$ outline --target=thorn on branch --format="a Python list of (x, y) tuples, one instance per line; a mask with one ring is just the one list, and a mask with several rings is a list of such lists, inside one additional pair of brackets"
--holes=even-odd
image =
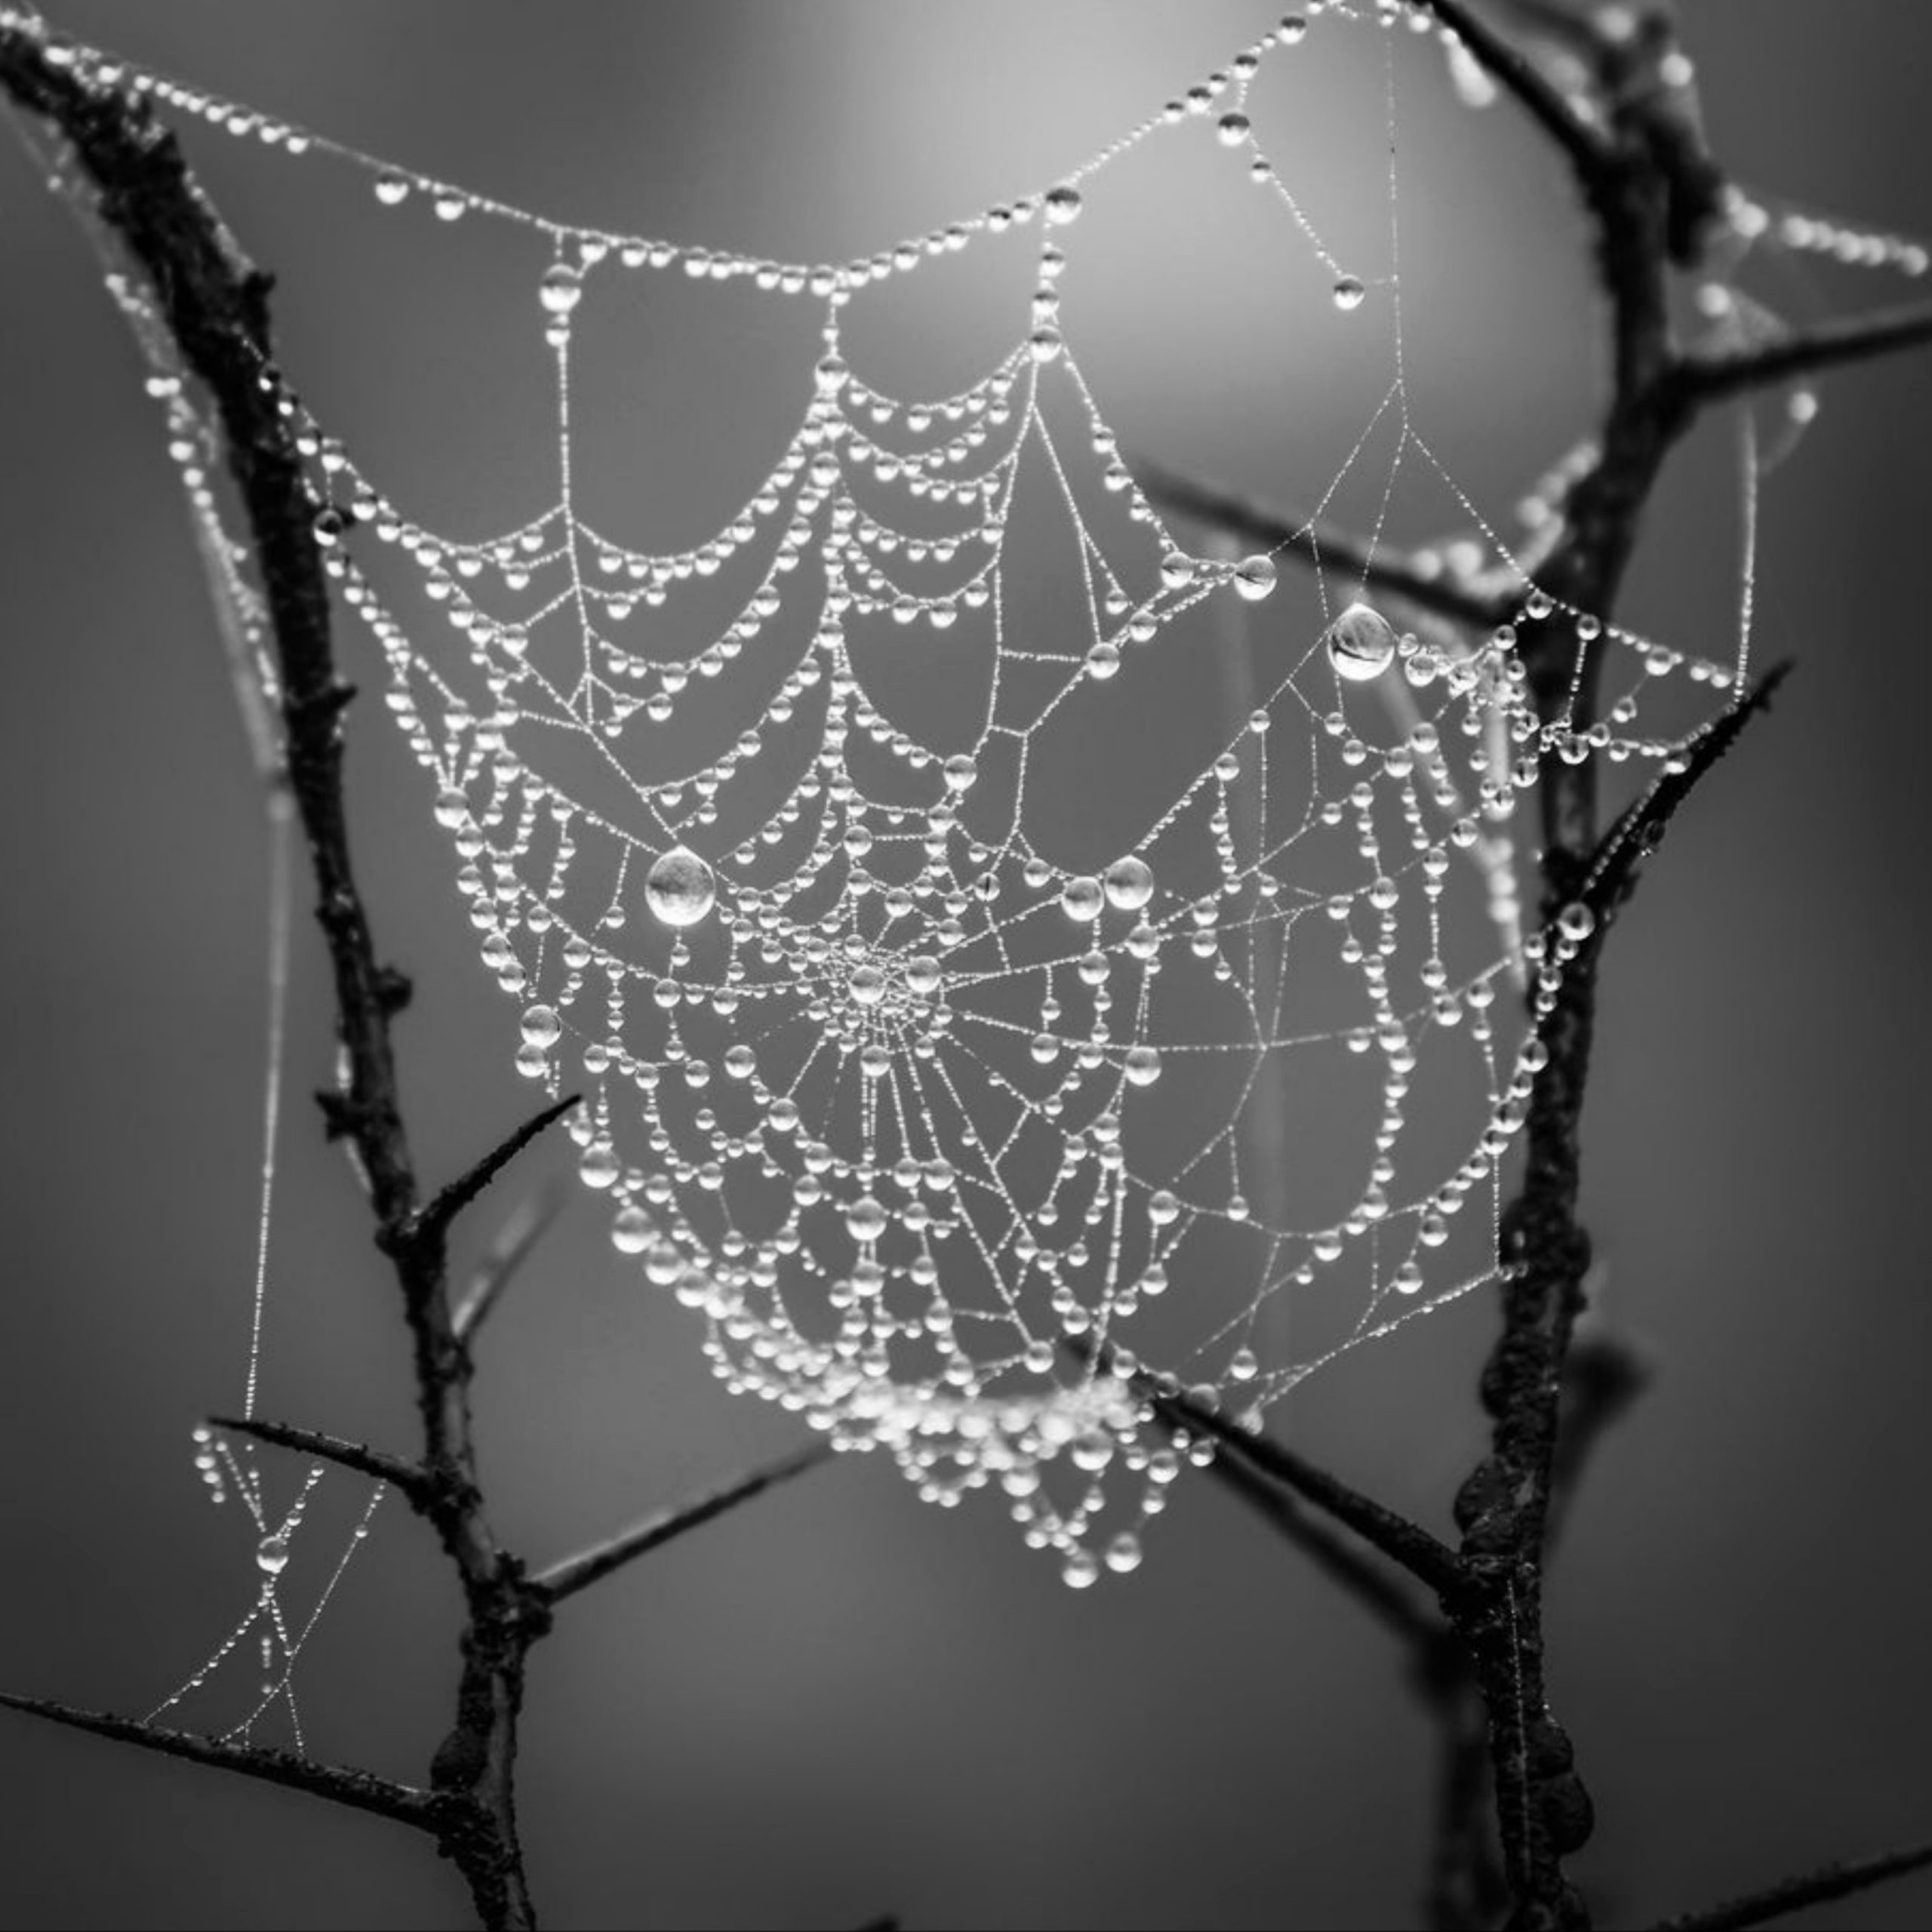
[(366, 1445), (291, 1425), (213, 1415), (208, 1419), (211, 1426), (278, 1447), (325, 1460), (391, 1486), (412, 1500), (426, 1492), (429, 1486), (429, 1475), (420, 1465)]
[(830, 1442), (817, 1438), (786, 1457), (745, 1475), (718, 1490), (678, 1505), (574, 1557), (564, 1560), (530, 1580), (553, 1604), (574, 1594), (660, 1546), (722, 1515), (771, 1487), (829, 1460), (833, 1453)]
[(1761, 1890), (1703, 1910), (1686, 1913), (1658, 1922), (1653, 1932), (1742, 1932), (1813, 1906), (1850, 1896), (1932, 1866), (1932, 1841), (1862, 1860), (1835, 1862), (1807, 1873), (1793, 1875)]
[(322, 1764), (281, 1749), (232, 1743), (108, 1714), (93, 1712), (45, 1700), (0, 1693), (0, 1705), (102, 1737), (286, 1786), (425, 1829), (433, 1829), (430, 1794), (358, 1770)]
[(1767, 710), (1792, 668), (1788, 661), (1775, 665), (1736, 705), (1700, 733), (1685, 751), (1678, 769), (1669, 770), (1622, 814), (1598, 845), (1579, 896), (1596, 916), (1599, 928), (1632, 896), (1643, 864), (1659, 848), (1677, 814), (1703, 779), (1730, 750), (1753, 720)]
[(411, 1232), (417, 1240), (439, 1238), (465, 1208), (472, 1204), (527, 1146), (549, 1127), (580, 1105), (581, 1096), (571, 1095), (540, 1111), (513, 1131), (500, 1144), (438, 1193), (415, 1216)]

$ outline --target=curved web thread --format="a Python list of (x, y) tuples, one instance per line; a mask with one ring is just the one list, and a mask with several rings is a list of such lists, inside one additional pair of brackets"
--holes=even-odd
[[(521, 1009), (518, 1070), (555, 1091), (583, 1078), (590, 1097), (573, 1122), (585, 1184), (611, 1199), (615, 1246), (704, 1321), (706, 1355), (729, 1387), (778, 1402), (851, 1449), (884, 1448), (936, 1503), (992, 1487), (1073, 1584), (1130, 1568), (1190, 1444), (1161, 1426), (1127, 1378), (1139, 1367), (1255, 1420), (1316, 1368), (1495, 1278), (1500, 1174), (1543, 1051), (1515, 1014), (1521, 983), (1546, 1011), (1588, 915), (1524, 936), (1507, 830), (1541, 756), (1668, 762), (1683, 740), (1636, 728), (1652, 691), (1676, 677), (1730, 691), (1738, 672), (1572, 611), (1614, 693), (1599, 722), (1537, 715), (1511, 623), (1475, 638), (1419, 616), (1408, 630), (1315, 553), (1314, 620), (1263, 660), (1237, 623), (1248, 714), (1103, 863), (1070, 863), (1035, 798), (1088, 715), (1204, 605), (1238, 614), (1278, 594), (1275, 557), (1195, 554), (1168, 525), (1122, 457), (1061, 319), (1084, 198), (1112, 160), (1162, 130), (1203, 120), (1253, 182), (1280, 197), (1295, 245), (1347, 312), (1386, 288), (1398, 318), (1388, 390), (1316, 508), (1382, 460), (1383, 515), (1405, 471), (1438, 487), (1483, 540), (1440, 567), (1516, 595), (1521, 618), (1551, 614), (1534, 570), (1583, 451), (1552, 473), (1524, 545), (1505, 543), (1420, 433), (1401, 359), (1399, 261), (1377, 283), (1346, 271), (1263, 149), (1247, 92), (1263, 63), (1324, 24), (1434, 30), (1422, 11), (1398, 4), (1297, 14), (1049, 189), (848, 264), (788, 264), (554, 223), (146, 75), (131, 83), (235, 134), (369, 170), (381, 204), (513, 220), (548, 241), (535, 311), (555, 369), (556, 447), (548, 505), (494, 536), (451, 536), (405, 515), (284, 388), (318, 470), (318, 540), (390, 666), (389, 709), (428, 775), (486, 968)], [(738, 512), (702, 544), (666, 554), (626, 541), (579, 501), (572, 473), (571, 359), (577, 317), (610, 275), (670, 269), (824, 306), (812, 395), (794, 434)], [(867, 288), (993, 235), (1038, 235), (1037, 285), (1014, 346), (964, 389), (926, 398), (888, 395), (848, 358), (842, 325)], [(1011, 556), (1029, 529), (1053, 525), (1074, 572), (1075, 632), (1030, 625)], [(900, 722), (892, 666), (912, 656), (958, 686), (945, 734)], [(402, 623), (347, 539), (362, 525), (392, 549), (403, 591), (448, 624)], [(694, 757), (710, 692), (742, 701), (741, 726), (715, 756)], [(1254, 1170), (1263, 1115), (1309, 1186)], [(712, 580), (736, 593), (721, 628), (691, 617)], [(1392, 244), (1397, 183), (1393, 60), (1387, 61)]]

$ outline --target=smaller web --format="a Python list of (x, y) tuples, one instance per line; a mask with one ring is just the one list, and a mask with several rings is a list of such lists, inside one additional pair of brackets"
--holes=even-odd
[[(269, 851), (266, 1034), (261, 1152), (242, 1415), (254, 1417), (260, 1380), (287, 1038), (293, 914), (294, 812), (281, 758), (274, 708), (278, 688), (265, 602), (249, 574), (250, 549), (229, 534), (215, 485), (226, 465), (222, 437), (213, 411), (204, 404), (137, 272), (99, 214), (92, 187), (65, 150), (53, 148), (9, 109), (9, 118), (30, 158), (74, 214), (100, 257), (108, 291), (128, 325), (147, 369), (146, 392), (165, 411), (168, 449), (180, 475), (248, 750), (263, 789)], [(278, 1715), (299, 1751), (306, 1746), (294, 1675), (297, 1663), (362, 1543), (386, 1489), (375, 1484), (306, 1614), (296, 1620), (283, 1599), (294, 1546), (327, 1472), (312, 1463), (287, 1501), (276, 1503), (254, 1444), (198, 1423), (192, 1432), (193, 1466), (213, 1504), (236, 1503), (249, 1526), (255, 1580), (253, 1600), (227, 1636), (144, 1720), (153, 1723), (254, 1663), (260, 1672), (251, 1709), (223, 1734), (225, 1741), (254, 1741), (258, 1725)]]

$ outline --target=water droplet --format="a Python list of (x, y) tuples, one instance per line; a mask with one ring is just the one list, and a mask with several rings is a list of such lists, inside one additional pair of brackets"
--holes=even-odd
[(1121, 660), (1119, 647), (1110, 640), (1101, 639), (1091, 646), (1086, 654), (1085, 664), (1088, 675), (1097, 681), (1105, 681), (1113, 677), (1118, 672)]
[(1351, 681), (1365, 682), (1380, 675), (1393, 660), (1397, 650), (1394, 631), (1380, 613), (1366, 603), (1358, 601), (1349, 605), (1331, 627), (1326, 639), (1328, 654), (1339, 675)]
[(1131, 1531), (1121, 1531), (1109, 1543), (1106, 1554), (1106, 1567), (1115, 1574), (1126, 1574), (1137, 1569), (1143, 1561), (1143, 1548), (1139, 1537)]
[(614, 1219), (612, 1232), (612, 1242), (620, 1253), (631, 1255), (643, 1253), (655, 1237), (654, 1225), (644, 1210), (632, 1204), (622, 1208)]
[(525, 1044), (540, 1051), (546, 1051), (560, 1038), (562, 1029), (559, 1017), (552, 1007), (539, 1004), (526, 1010), (521, 1022), (521, 1034)]
[(580, 1174), (585, 1184), (594, 1189), (602, 1189), (612, 1186), (622, 1174), (621, 1164), (612, 1146), (608, 1141), (597, 1141), (585, 1151), (580, 1162)]
[(1264, 554), (1255, 554), (1244, 559), (1235, 568), (1234, 580), (1238, 595), (1247, 601), (1258, 601), (1266, 598), (1274, 589), (1278, 574), (1272, 558)]
[(1068, 880), (1061, 893), (1061, 906), (1069, 917), (1084, 923), (1098, 918), (1105, 903), (1105, 894), (1100, 879), (1084, 875)]
[(816, 365), (814, 372), (817, 389), (821, 395), (835, 395), (844, 387), (849, 377), (849, 368), (844, 358), (835, 352), (822, 357)]
[(715, 900), (715, 880), (712, 868), (704, 859), (681, 845), (662, 855), (652, 864), (646, 878), (646, 900), (653, 914), (663, 924), (677, 928), (690, 928), (702, 921), (711, 912)]
[(469, 816), (468, 801), (465, 795), (461, 790), (451, 787), (439, 792), (435, 809), (436, 823), (447, 829), (459, 829), (466, 823)]
[(1401, 1264), (1395, 1271), (1392, 1280), (1392, 1284), (1398, 1293), (1404, 1295), (1413, 1295), (1420, 1291), (1423, 1284), (1423, 1272), (1419, 1264), (1412, 1259)]
[(1579, 944), (1589, 939), (1595, 929), (1595, 918), (1590, 908), (1580, 902), (1574, 902), (1564, 908), (1558, 918), (1558, 929), (1564, 938)]
[(1118, 910), (1137, 911), (1146, 906), (1152, 897), (1155, 884), (1153, 872), (1145, 861), (1131, 855), (1113, 862), (1103, 877), (1106, 902)]
[(258, 1568), (268, 1577), (278, 1576), (287, 1567), (290, 1556), (289, 1544), (285, 1535), (278, 1532), (263, 1537), (258, 1544), (256, 1555)]
[(1220, 117), (1217, 127), (1217, 137), (1222, 145), (1232, 148), (1240, 146), (1250, 139), (1252, 131), (1250, 118), (1244, 112), (1229, 112)]
[(1166, 1226), (1177, 1219), (1180, 1211), (1179, 1200), (1171, 1191), (1163, 1189), (1156, 1191), (1149, 1196), (1148, 1207), (1149, 1218), (1155, 1226)]
[(948, 758), (943, 767), (944, 781), (948, 790), (955, 793), (962, 793), (971, 788), (976, 781), (978, 774), (976, 761), (969, 755), (960, 754)]
[(1158, 1080), (1161, 1071), (1161, 1057), (1157, 1049), (1150, 1045), (1141, 1044), (1131, 1048), (1124, 1058), (1124, 1069), (1128, 1083), (1141, 1087), (1149, 1086)]
[(879, 968), (869, 964), (856, 968), (849, 978), (848, 988), (852, 998), (859, 1004), (868, 1006), (877, 1005), (882, 999), (885, 991), (885, 976)]
[(1196, 566), (1194, 558), (1177, 551), (1171, 551), (1163, 556), (1160, 566), (1160, 577), (1163, 586), (1173, 591), (1185, 589), (1193, 581)]
[(545, 272), (540, 285), (540, 297), (543, 307), (549, 313), (560, 317), (569, 315), (578, 304), (583, 292), (580, 272), (566, 263), (557, 263)]
[(853, 1238), (861, 1242), (875, 1242), (886, 1229), (888, 1217), (884, 1207), (876, 1198), (869, 1195), (860, 1197), (849, 1206), (846, 1212), (846, 1225)]
[(378, 202), (387, 207), (396, 206), (406, 198), (410, 191), (410, 183), (403, 175), (391, 171), (378, 176), (374, 185), (374, 192)]
[(1065, 1555), (1062, 1567), (1063, 1580), (1070, 1589), (1083, 1589), (1090, 1586), (1097, 1580), (1099, 1573), (1099, 1565), (1093, 1554), (1083, 1548), (1076, 1548)]
[(1029, 338), (1029, 348), (1033, 360), (1038, 363), (1044, 364), (1056, 359), (1063, 351), (1065, 340), (1058, 329), (1044, 326), (1032, 331)]
[(1365, 300), (1367, 291), (1365, 285), (1360, 278), (1352, 275), (1343, 275), (1337, 278), (1334, 285), (1332, 293), (1334, 306), (1344, 313), (1360, 309)]
[(1084, 205), (1080, 191), (1070, 183), (1063, 183), (1049, 190), (1044, 198), (1044, 209), (1047, 220), (1054, 225), (1065, 226), (1078, 218)]

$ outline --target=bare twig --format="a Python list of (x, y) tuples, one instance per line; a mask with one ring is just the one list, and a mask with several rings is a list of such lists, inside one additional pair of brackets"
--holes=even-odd
[(228, 1743), (114, 1715), (76, 1709), (56, 1702), (0, 1693), (0, 1706), (112, 1740), (288, 1787), (422, 1829), (433, 1829), (434, 1801), (431, 1793), (361, 1770), (325, 1764), (280, 1749)]
[(1491, 629), (1509, 614), (1504, 605), (1452, 574), (1428, 572), (1397, 549), (1376, 544), (1338, 527), (1271, 509), (1232, 492), (1141, 459), (1132, 464), (1137, 479), (1148, 496), (1172, 512), (1191, 518), (1229, 537), (1272, 550), (1284, 547), (1310, 565), (1337, 568), (1410, 604), (1466, 627)]
[(208, 1418), (211, 1425), (227, 1432), (244, 1435), (263, 1443), (332, 1462), (356, 1472), (391, 1485), (407, 1498), (417, 1498), (424, 1494), (429, 1478), (421, 1466), (383, 1451), (327, 1434), (278, 1423), (218, 1416)]
[(556, 1564), (531, 1580), (531, 1587), (553, 1604), (574, 1595), (663, 1545), (751, 1500), (768, 1489), (829, 1460), (833, 1452), (829, 1442), (818, 1438), (777, 1461), (740, 1477), (719, 1488), (654, 1515), (600, 1544)]
[(1210, 1472), (1364, 1607), (1391, 1633), (1411, 1644), (1424, 1644), (1441, 1635), (1441, 1626), (1413, 1592), (1332, 1530), (1291, 1491), (1268, 1476), (1246, 1457), (1230, 1452), (1217, 1456)]
[(1592, 206), (1614, 195), (1619, 187), (1618, 170), (1611, 146), (1600, 131), (1579, 115), (1571, 103), (1523, 51), (1462, 0), (1422, 0), (1504, 91), (1512, 96), (1567, 158)]
[(1161, 1394), (1143, 1383), (1164, 1416), (1192, 1431), (1212, 1437), (1224, 1452), (1241, 1457), (1266, 1475), (1312, 1503), (1382, 1555), (1437, 1592), (1454, 1591), (1463, 1583), (1455, 1552), (1428, 1531), (1303, 1458), (1269, 1435), (1247, 1431), (1186, 1396)]
[(1921, 1844), (1862, 1860), (1835, 1862), (1805, 1874), (1793, 1875), (1761, 1890), (1708, 1909), (1678, 1915), (1658, 1923), (1653, 1932), (1742, 1932), (1813, 1906), (1857, 1894), (1900, 1877), (1932, 1867), (1932, 1841)]
[(1867, 314), (1829, 320), (1749, 346), (1694, 351), (1684, 356), (1681, 378), (1697, 405), (1709, 404), (1906, 351), (1932, 346), (1932, 303), (1902, 304)]
[(414, 1229), (420, 1238), (435, 1239), (534, 1139), (581, 1103), (581, 1096), (571, 1095), (546, 1107), (528, 1119), (463, 1174), (440, 1191), (418, 1212)]

